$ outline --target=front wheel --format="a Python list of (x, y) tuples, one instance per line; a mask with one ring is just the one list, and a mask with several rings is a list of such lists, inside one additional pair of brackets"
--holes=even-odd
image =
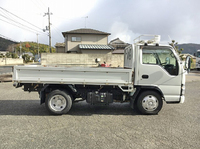
[(159, 114), (157, 113), (161, 110), (163, 103), (162, 97), (156, 92), (152, 91), (144, 91), (146, 92), (142, 92), (139, 96), (138, 100), (137, 101), (137, 106), (139, 110), (142, 114), (150, 114), (154, 115), (155, 114)]
[(51, 114), (54, 114), (59, 115), (67, 113), (71, 108), (72, 104), (72, 98), (67, 92), (60, 90), (55, 90), (48, 94), (47, 98), (46, 96), (45, 105), (48, 110)]

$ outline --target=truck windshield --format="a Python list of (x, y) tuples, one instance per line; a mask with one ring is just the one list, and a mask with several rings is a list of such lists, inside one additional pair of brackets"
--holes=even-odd
[(174, 54), (171, 49), (165, 48), (167, 47), (143, 47), (142, 50), (142, 60), (143, 64), (154, 65), (158, 65), (165, 69), (170, 75), (178, 75), (178, 63), (176, 58)]

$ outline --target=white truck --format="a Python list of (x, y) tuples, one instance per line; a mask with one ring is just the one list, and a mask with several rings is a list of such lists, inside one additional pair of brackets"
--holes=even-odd
[(196, 58), (196, 68), (199, 72), (200, 70), (200, 48), (198, 51), (197, 49)]
[[(124, 68), (108, 68), (98, 67), (94, 68), (66, 67), (40, 66), (15, 66), (13, 74), (13, 85), (16, 87), (24, 86), (24, 91), (28, 91), (30, 92), (35, 91), (39, 92), (41, 104), (45, 103), (46, 107), (51, 114), (65, 114), (71, 109), (72, 105), (76, 99), (86, 100), (87, 103), (94, 105), (108, 105), (114, 101), (129, 102), (132, 108), (136, 107), (143, 114), (157, 114), (161, 109), (163, 104), (163, 100), (167, 103), (183, 103), (185, 99), (184, 92), (185, 94), (185, 71), (183, 65), (173, 47), (169, 45), (159, 45), (160, 37), (161, 36), (157, 35), (146, 36), (142, 35), (134, 40), (134, 44), (126, 48), (124, 54)], [(154, 38), (150, 40), (141, 40), (143, 37)]]

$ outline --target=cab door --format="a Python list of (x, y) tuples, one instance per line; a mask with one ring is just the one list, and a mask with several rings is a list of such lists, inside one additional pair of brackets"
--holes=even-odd
[(177, 102), (180, 100), (181, 88), (181, 71), (180, 64), (179, 64), (174, 52), (170, 47), (152, 46), (141, 46), (139, 51), (140, 53), (139, 55), (140, 61), (138, 64), (138, 85), (145, 86), (153, 86), (159, 88), (162, 92), (167, 103), (168, 102)]

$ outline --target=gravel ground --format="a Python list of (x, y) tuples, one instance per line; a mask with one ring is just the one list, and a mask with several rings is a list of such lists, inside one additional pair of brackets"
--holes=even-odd
[(25, 92), (20, 88), (15, 89), (11, 82), (7, 83), (0, 83), (0, 149), (39, 148), (37, 149), (45, 148), (90, 149), (90, 148), (101, 149), (126, 149), (139, 148), (153, 149), (186, 148), (199, 149), (200, 145), (200, 91), (200, 81), (191, 78), (187, 80), (186, 89), (186, 100), (184, 104), (164, 104), (162, 109), (158, 115), (149, 116), (140, 114), (130, 108), (128, 103), (116, 103), (109, 106), (92, 106), (84, 102), (75, 103), (69, 113), (70, 114), (59, 116), (50, 116), (44, 105), (40, 105), (39, 98), (37, 93), (29, 93)]

